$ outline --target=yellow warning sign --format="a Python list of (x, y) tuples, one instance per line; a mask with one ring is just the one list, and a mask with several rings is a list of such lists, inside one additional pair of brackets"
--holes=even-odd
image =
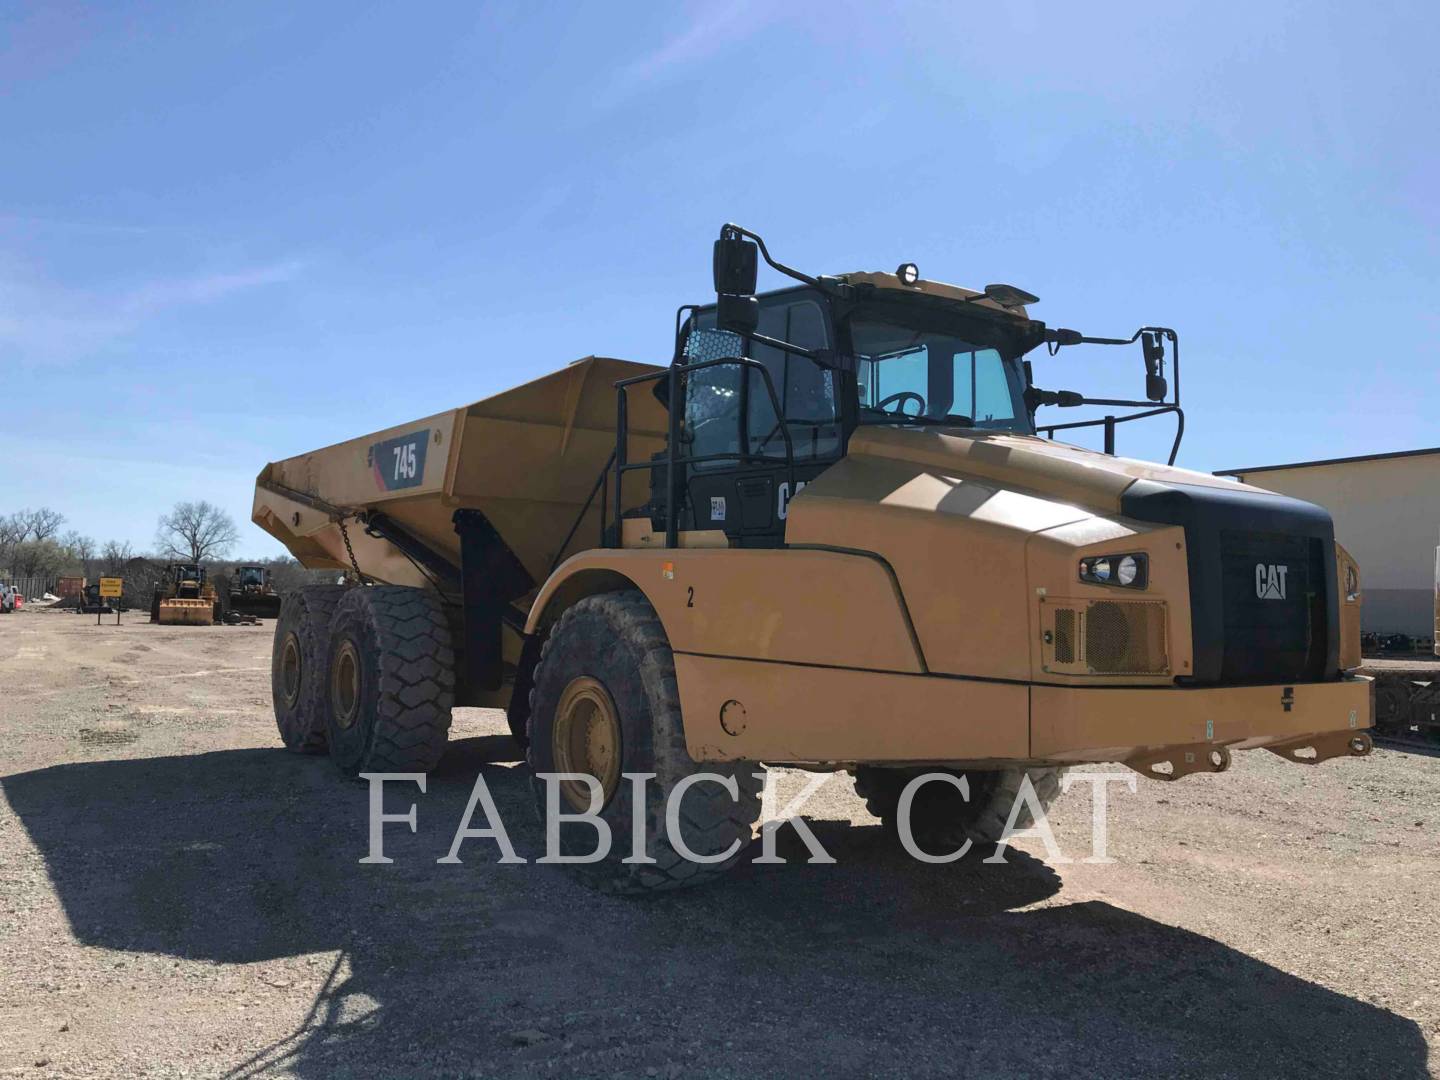
[(99, 581), (99, 595), (103, 598), (121, 598), (123, 589), (123, 579), (101, 577)]

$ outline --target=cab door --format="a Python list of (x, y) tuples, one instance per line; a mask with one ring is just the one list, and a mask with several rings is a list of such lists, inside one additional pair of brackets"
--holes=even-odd
[[(793, 450), (795, 489), (800, 489), (842, 455), (842, 373), (796, 353), (734, 337), (737, 350), (763, 364), (776, 396), (772, 397), (759, 370), (724, 363), (687, 375), (681, 450), (687, 456), (702, 458), (686, 468), (687, 515), (690, 528), (721, 531), (741, 546), (779, 546), (783, 541), (789, 501), (795, 495), (786, 461), (786, 434)], [(834, 333), (824, 298), (808, 290), (789, 290), (760, 297), (759, 334), (809, 349), (834, 350)], [(694, 318), (695, 329), (708, 330), (714, 327), (714, 311), (703, 311)]]

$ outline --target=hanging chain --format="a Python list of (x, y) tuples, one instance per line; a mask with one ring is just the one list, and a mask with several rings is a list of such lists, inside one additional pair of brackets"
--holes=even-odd
[(345, 522), (346, 518), (342, 515), (337, 521), (346, 550), (358, 581), (361, 585), (365, 583), (365, 577), (359, 567), (348, 533)]

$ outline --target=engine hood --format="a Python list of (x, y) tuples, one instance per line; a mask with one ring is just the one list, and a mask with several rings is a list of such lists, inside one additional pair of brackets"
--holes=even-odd
[[(1143, 599), (1165, 603), (1171, 672), (1203, 682), (1310, 681), (1337, 669), (1335, 589), (1322, 586), (1334, 577), (1333, 527), (1324, 509), (1225, 478), (1103, 454), (1030, 436), (962, 428), (863, 428), (852, 436), (846, 456), (795, 495), (788, 505), (787, 545), (859, 550), (880, 555), (894, 570), (931, 670), (951, 674), (1010, 679), (1049, 677), (1039, 650), (1041, 602), (1115, 598), (1105, 587), (1077, 581), (1075, 560), (1089, 554), (1144, 553), (1152, 571)], [(1283, 567), (1302, 584), (1284, 604), (1256, 593), (1256, 567)]]
[(1123, 495), (1137, 480), (1254, 493), (1262, 490), (1224, 477), (1110, 455), (1029, 435), (945, 427), (906, 428), (873, 426), (859, 428), (850, 440), (848, 456), (909, 463), (936, 472), (977, 478), (994, 483), (998, 487), (1030, 493), (1104, 514), (1121, 513)]

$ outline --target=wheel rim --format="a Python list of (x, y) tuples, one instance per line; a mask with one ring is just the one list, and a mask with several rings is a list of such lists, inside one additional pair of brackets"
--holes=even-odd
[(286, 707), (292, 709), (297, 705), (300, 691), (302, 667), (301, 652), (297, 636), (291, 631), (285, 637), (282, 645), (281, 664), (282, 696)]
[(331, 670), (331, 692), (332, 709), (337, 726), (343, 729), (352, 727), (358, 714), (361, 694), (360, 661), (355, 645), (347, 639), (341, 643)]
[[(581, 675), (566, 686), (557, 707), (552, 739), (553, 758), (557, 772), (588, 774), (599, 779), (607, 803), (618, 784), (621, 754), (621, 732), (618, 714), (610, 694), (597, 679)], [(589, 788), (581, 781), (563, 780), (559, 786), (573, 810), (584, 811), (590, 807)]]

